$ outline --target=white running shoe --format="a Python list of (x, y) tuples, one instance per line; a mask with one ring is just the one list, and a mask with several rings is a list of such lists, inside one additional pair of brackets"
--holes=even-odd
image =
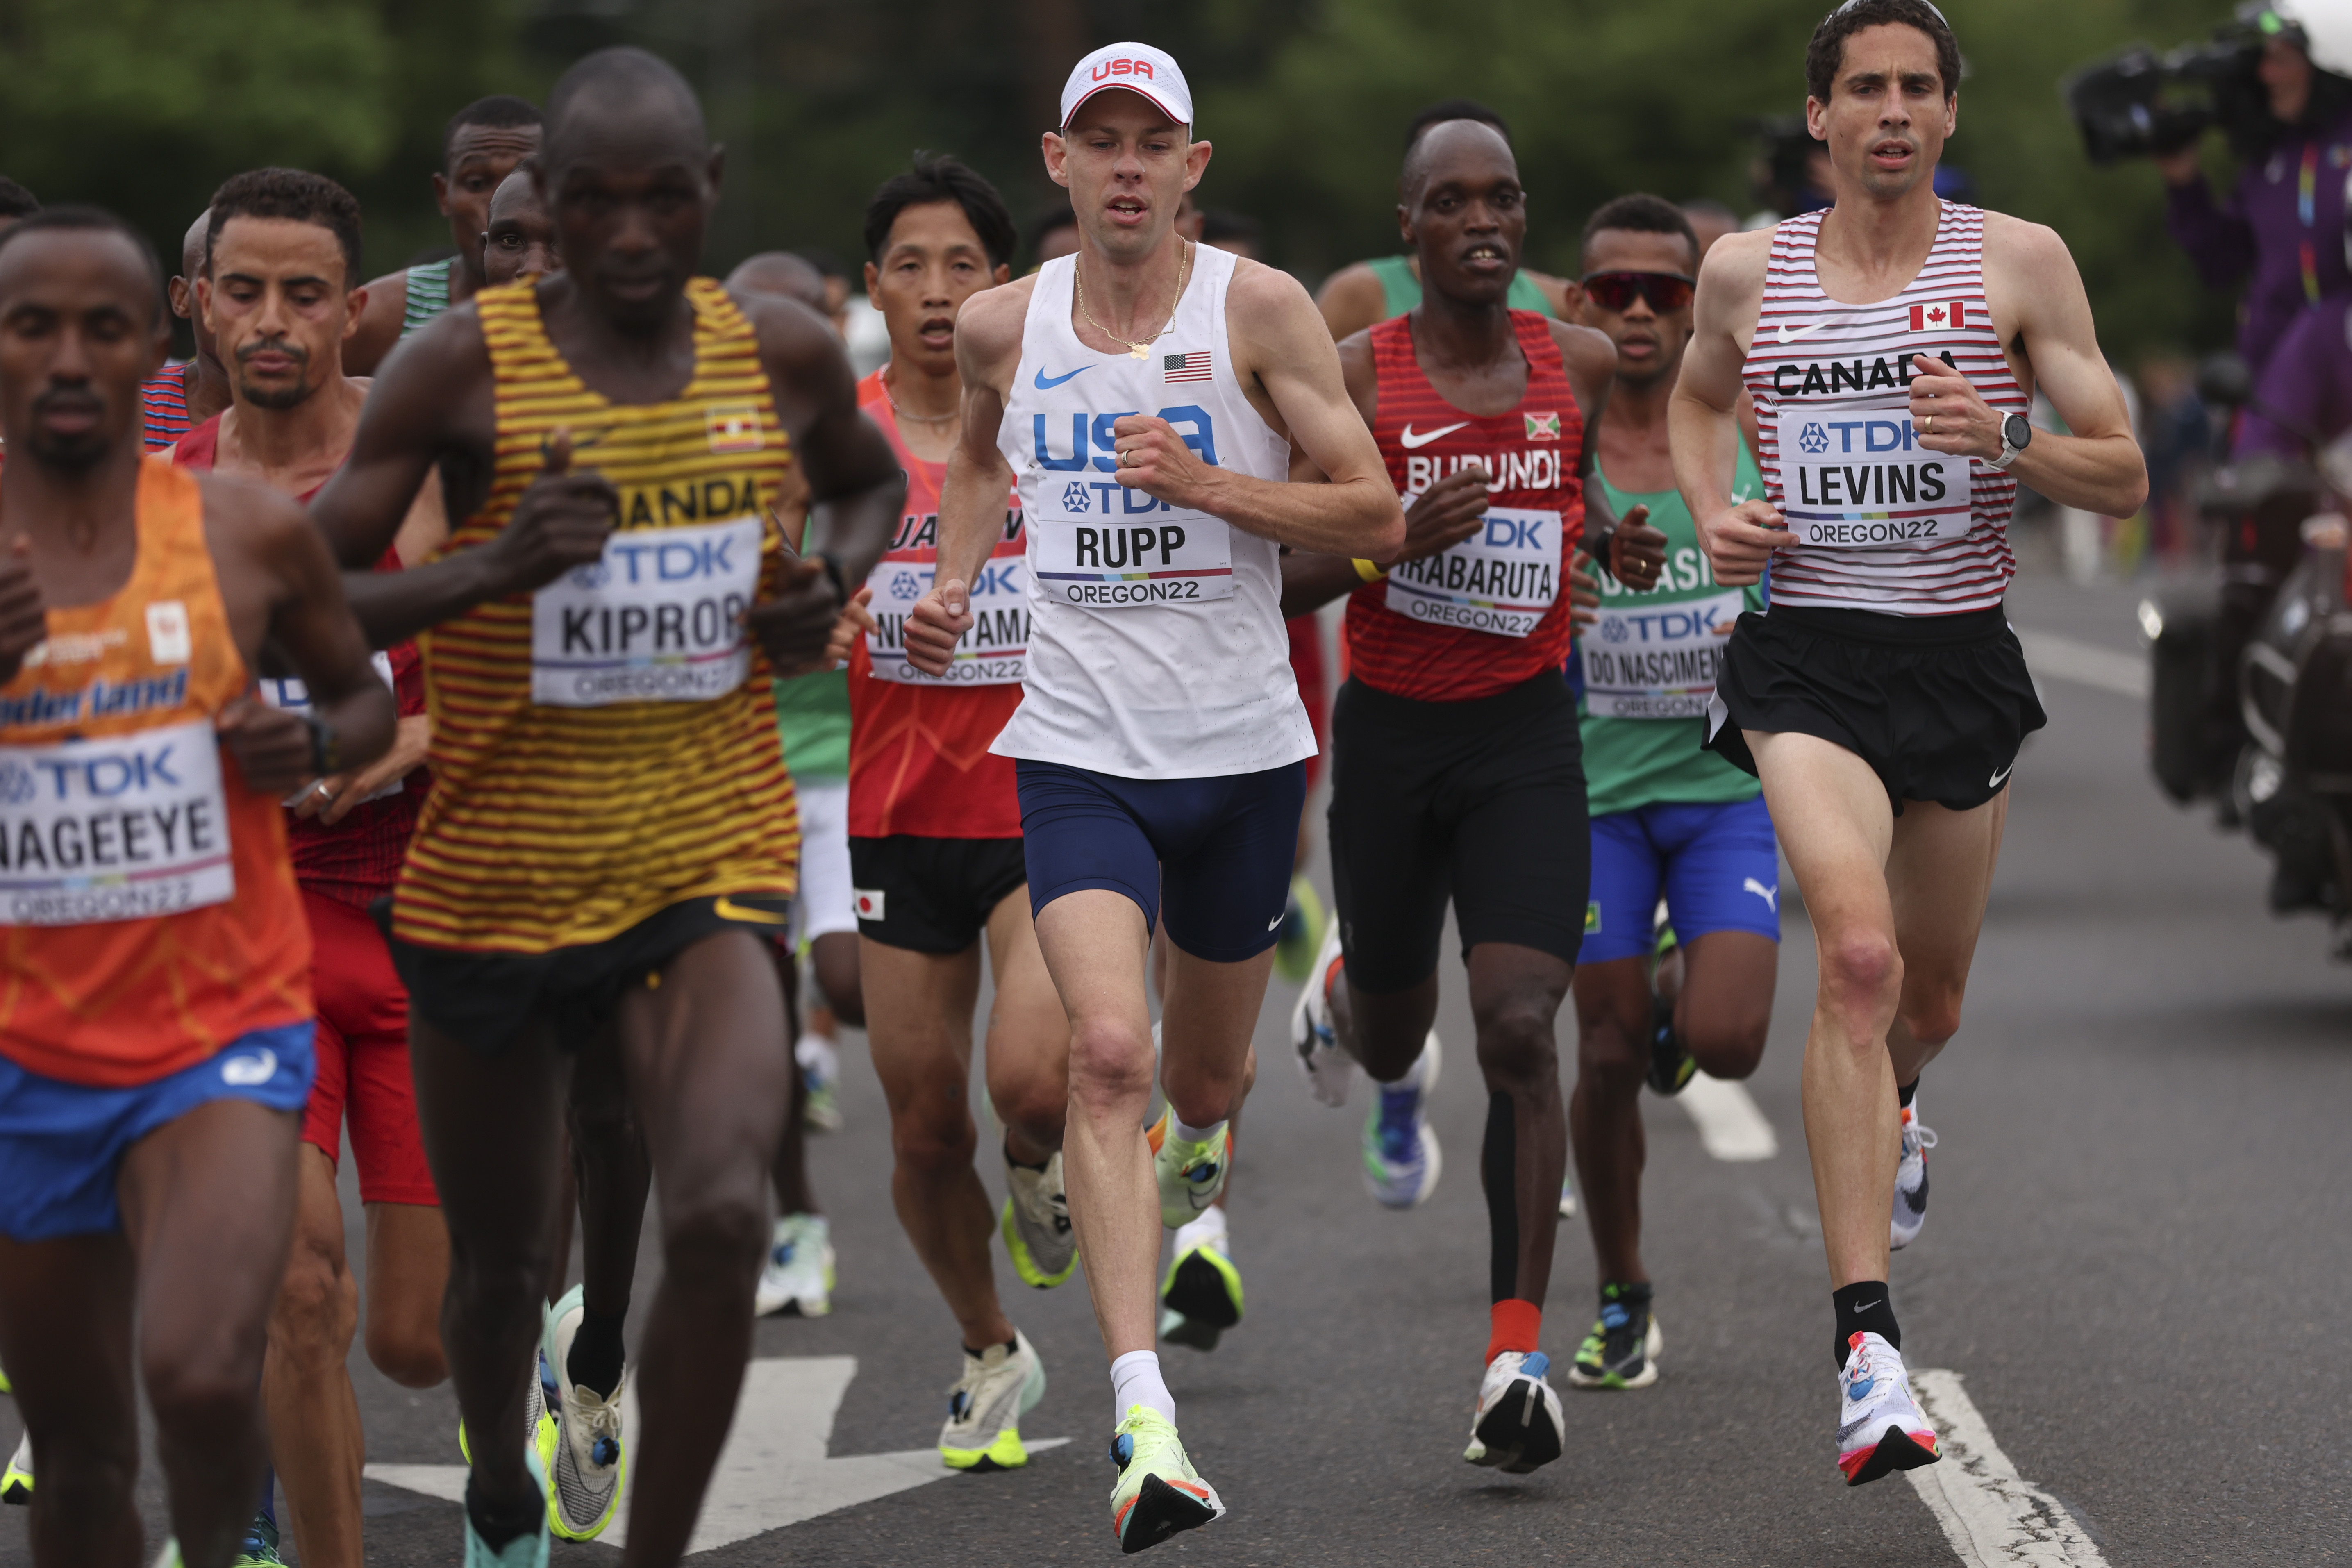
[(824, 1215), (801, 1214), (780, 1216), (775, 1223), (771, 1252), (757, 1288), (755, 1302), (757, 1315), (789, 1313), (809, 1318), (830, 1313), (830, 1294), (836, 1282), (835, 1254), (829, 1239), (829, 1223)]
[(1362, 1133), (1362, 1163), (1365, 1186), (1381, 1205), (1402, 1210), (1416, 1206), (1432, 1194), (1442, 1172), (1442, 1152), (1435, 1131), (1428, 1123), (1427, 1108), (1438, 1079), (1442, 1062), (1442, 1047), (1434, 1029), (1430, 1030), (1419, 1063), (1419, 1084), (1381, 1085)]
[(1215, 1490), (1192, 1467), (1173, 1425), (1150, 1406), (1131, 1405), (1116, 1431), (1108, 1454), (1118, 1471), (1111, 1500), (1114, 1532), (1126, 1554), (1141, 1552), (1182, 1531), (1197, 1528), (1223, 1517), (1227, 1510)]
[(1564, 1448), (1564, 1415), (1559, 1394), (1548, 1381), (1549, 1358), (1543, 1353), (1504, 1351), (1486, 1369), (1474, 1417), (1473, 1433), (1464, 1457), (1470, 1463), (1523, 1475), (1559, 1458)]
[(1928, 1193), (1926, 1151), (1937, 1147), (1937, 1135), (1918, 1121), (1916, 1092), (1913, 1104), (1901, 1110), (1901, 1143), (1890, 1221), (1890, 1248), (1899, 1250), (1916, 1240), (1923, 1226)]
[(622, 1401), (628, 1373), (625, 1363), (619, 1382), (607, 1396), (574, 1383), (568, 1373), (568, 1357), (584, 1315), (584, 1288), (576, 1285), (546, 1313), (543, 1327), (543, 1354), (557, 1381), (557, 1436), (551, 1468), (549, 1522), (555, 1534), (572, 1542), (595, 1540), (612, 1521), (625, 1474)]
[(1233, 1139), (1229, 1124), (1223, 1124), (1212, 1140), (1192, 1142), (1176, 1136), (1171, 1107), (1146, 1132), (1154, 1159), (1154, 1171), (1163, 1226), (1171, 1231), (1186, 1226), (1214, 1204), (1225, 1183), (1232, 1161)]
[(939, 1447), (943, 1463), (952, 1468), (978, 1471), (1010, 1469), (1025, 1466), (1029, 1458), (1018, 1430), (1019, 1420), (1041, 1400), (1046, 1389), (1045, 1369), (1030, 1342), (1016, 1329), (1013, 1346), (994, 1345), (980, 1357), (964, 1351), (962, 1375), (950, 1391), (950, 1415), (940, 1434)]
[(1314, 1098), (1329, 1108), (1344, 1106), (1358, 1067), (1354, 1058), (1337, 1043), (1331, 1024), (1328, 990), (1334, 966), (1342, 955), (1339, 921), (1333, 919), (1291, 1014), (1291, 1037), (1297, 1063)]
[(1841, 1400), (1838, 1466), (1851, 1486), (1860, 1486), (1897, 1469), (1908, 1469), (1937, 1462), (1940, 1458), (1937, 1433), (1912, 1394), (1901, 1354), (1878, 1333), (1859, 1331), (1849, 1336), (1849, 1357), (1839, 1375)]
[(1026, 1284), (1038, 1289), (1051, 1289), (1066, 1281), (1076, 1266), (1076, 1246), (1067, 1205), (1062, 1152), (1055, 1151), (1042, 1171), (1022, 1167), (1006, 1152), (1008, 1193), (999, 1226), (1017, 1276)]
[(820, 1034), (803, 1034), (796, 1043), (794, 1056), (807, 1089), (803, 1120), (807, 1127), (821, 1131), (838, 1131), (845, 1123), (838, 1101), (839, 1052), (835, 1039)]
[(29, 1505), (34, 1487), (34, 1461), (28, 1429), (24, 1435), (0, 1477), (0, 1504)]
[(1577, 1196), (1573, 1184), (1573, 1171), (1564, 1176), (1559, 1196), (1558, 1211), (1561, 1218), (1574, 1218), (1579, 1212)]

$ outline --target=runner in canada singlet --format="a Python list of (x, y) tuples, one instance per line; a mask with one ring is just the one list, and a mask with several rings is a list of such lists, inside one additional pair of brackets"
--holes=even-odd
[(1395, 486), (1408, 504), (1441, 478), (1475, 463), (1487, 467), (1492, 500), (1481, 531), (1445, 552), (1395, 566), (1384, 579), (1360, 586), (1349, 596), (1345, 625), (1352, 677), (1381, 691), (1422, 700), (1462, 700), (1508, 689), (1566, 659), (1571, 627), (1565, 567), (1583, 528), (1582, 484), (1576, 472), (1584, 436), (1582, 418), (1546, 317), (1513, 309), (1509, 317), (1529, 372), (1519, 405), (1497, 416), (1474, 416), (1447, 403), (1416, 363), (1410, 314), (1370, 329), (1379, 383), (1374, 434)]

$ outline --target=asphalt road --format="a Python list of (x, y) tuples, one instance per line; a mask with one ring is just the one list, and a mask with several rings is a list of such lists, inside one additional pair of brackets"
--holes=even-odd
[[(2262, 907), (2264, 868), (2244, 843), (2161, 801), (2145, 773), (2142, 708), (2125, 694), (2042, 672), (2051, 724), (2017, 767), (2013, 811), (1961, 1035), (1926, 1079), (1921, 1107), (1939, 1134), (1927, 1230), (1895, 1264), (1893, 1286), (1912, 1365), (1953, 1370), (2009, 1458), (2114, 1565), (2352, 1562), (2351, 1200), (2340, 1169), (2352, 1086), (2352, 973), (2329, 964), (2316, 921), (2273, 921)], [(1524, 1479), (1472, 1468), (1459, 1459), (1486, 1334), (1486, 1228), (1474, 1158), (1484, 1110), (1465, 1049), (1454, 1054), (1434, 1110), (1449, 1168), (1431, 1203), (1404, 1215), (1378, 1209), (1356, 1174), (1359, 1116), (1311, 1103), (1282, 1053), (1290, 989), (1276, 984), (1257, 1035), (1266, 1070), (1246, 1116), (1231, 1213), (1250, 1315), (1213, 1354), (1164, 1352), (1188, 1446), (1233, 1512), (1156, 1554), (1199, 1564), (1516, 1563), (1943, 1565), (1968, 1560), (1903, 1479), (1849, 1491), (1833, 1468), (1831, 1321), (1798, 1104), (1799, 1059), (1814, 984), (1810, 930), (1792, 894), (1773, 1040), (1751, 1089), (1781, 1149), (1758, 1163), (1711, 1160), (1680, 1108), (1650, 1100), (1649, 1252), (1667, 1345), (1660, 1383), (1639, 1394), (1569, 1394), (1565, 1458)], [(1014, 1474), (943, 1479), (710, 1551), (702, 1563), (1050, 1563), (1108, 1562), (1108, 1386), (1082, 1285), (1025, 1292), (1000, 1268), (1010, 1307), (1049, 1363), (1053, 1385), (1024, 1432), (1072, 1440)], [(828, 1447), (838, 1457), (928, 1447), (957, 1367), (953, 1328), (891, 1216), (884, 1107), (860, 1047), (847, 1049), (846, 1131), (817, 1141), (814, 1167), (841, 1254), (834, 1315), (760, 1326), (760, 1356), (857, 1358)], [(454, 1401), (395, 1389), (353, 1355), (373, 1462), (454, 1465)], [(2129, 589), (2021, 581), (2010, 606), (2019, 626), (2136, 656)], [(370, 1481), (370, 1561), (401, 1565), (457, 1561), (455, 1505)], [(1564, 1361), (1589, 1322), (1593, 1279), (1580, 1219), (1563, 1227), (1546, 1347)], [(1469, 1045), (1458, 970), (1449, 958), (1441, 1032)], [(17, 1519), (0, 1517), (0, 1568), (28, 1562)], [(557, 1547), (557, 1563), (614, 1562), (610, 1547)], [(152, 1531), (162, 1500), (151, 1464), (141, 1497)]]

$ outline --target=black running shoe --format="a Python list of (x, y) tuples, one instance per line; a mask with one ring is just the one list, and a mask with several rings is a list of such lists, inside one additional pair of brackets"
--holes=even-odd
[(1656, 1361), (1663, 1348), (1663, 1338), (1652, 1309), (1653, 1287), (1649, 1284), (1612, 1283), (1601, 1288), (1601, 1315), (1577, 1353), (1569, 1373), (1570, 1386), (1582, 1389), (1636, 1389), (1652, 1385), (1657, 1379)]
[(1696, 1062), (1674, 1029), (1674, 1005), (1668, 998), (1654, 995), (1651, 1037), (1646, 1075), (1648, 1085), (1661, 1096), (1672, 1097), (1679, 1094), (1697, 1070)]

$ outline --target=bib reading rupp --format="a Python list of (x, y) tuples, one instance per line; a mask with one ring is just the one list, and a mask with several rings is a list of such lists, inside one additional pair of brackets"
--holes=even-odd
[(420, 946), (525, 953), (601, 941), (688, 898), (793, 889), (798, 837), (792, 786), (780, 757), (763, 663), (748, 646), (739, 618), (781, 556), (762, 521), (790, 458), (750, 323), (716, 281), (696, 279), (686, 292), (695, 314), (695, 371), (677, 397), (655, 405), (615, 405), (583, 384), (546, 335), (532, 280), (485, 289), (475, 296), (496, 384), (496, 467), (483, 507), (452, 530), (449, 550), (480, 545), (505, 525), (524, 489), (543, 470), (543, 445), (559, 428), (571, 431), (577, 465), (604, 473), (620, 493), (618, 522), (603, 561), (539, 590), (478, 606), (419, 635), (434, 732), (434, 784), (394, 895), (394, 934)]
[(1519, 405), (1498, 416), (1473, 416), (1444, 400), (1417, 364), (1410, 314), (1370, 329), (1379, 385), (1374, 433), (1393, 483), (1408, 506), (1437, 480), (1473, 463), (1487, 467), (1491, 501), (1479, 531), (1445, 552), (1394, 566), (1387, 577), (1354, 590), (1345, 621), (1352, 676), (1382, 691), (1420, 700), (1454, 700), (1493, 694), (1562, 664), (1572, 629), (1564, 583), (1567, 561), (1583, 528), (1582, 486), (1575, 472), (1583, 440), (1582, 418), (1546, 317), (1515, 309), (1509, 316), (1529, 374)]
[(1180, 510), (1118, 481), (1114, 423), (1134, 413), (1162, 417), (1204, 463), (1272, 481), (1288, 478), (1289, 446), (1250, 405), (1235, 377), (1226, 327), (1226, 296), (1236, 258), (1208, 247), (1192, 247), (1190, 279), (1168, 330), (1144, 357), (1103, 353), (1081, 343), (1072, 325), (1075, 258), (1054, 259), (1039, 272), (1026, 311), (1022, 353), (1000, 426), (999, 446), (1014, 470), (1030, 538), (1030, 649), (1023, 701), (992, 749), (1000, 753), (1135, 778), (1195, 778), (1262, 771), (1301, 760), (1317, 750), (1290, 669), (1279, 601), (1279, 546), (1204, 513)]
[(110, 600), (47, 611), (48, 636), (0, 693), (0, 1056), (45, 1077), (99, 1087), (144, 1084), (194, 1066), (250, 1032), (309, 1019), (310, 947), (277, 800), (247, 789), (215, 738), (215, 716), (253, 684), (228, 624), (206, 542), (199, 482), (159, 458), (142, 464), (137, 501), (138, 553), (127, 584)]
[(1805, 607), (1855, 607), (1895, 615), (1945, 615), (1998, 605), (2015, 566), (2005, 532), (2017, 489), (2013, 477), (1977, 462), (1919, 447), (1906, 401), (1916, 354), (1941, 360), (1967, 377), (1988, 404), (2004, 414), (2028, 407), (1994, 330), (1982, 280), (1982, 210), (1944, 202), (1933, 248), (1913, 282), (1891, 299), (1862, 306), (1833, 300), (1823, 292), (1813, 265), (1822, 212), (1786, 220), (1776, 228), (1757, 329), (1741, 374), (1757, 408), (1767, 493), (1801, 542), (1772, 560), (1772, 597), (1777, 604)]
[(974, 623), (957, 647), (955, 665), (945, 680), (926, 676), (906, 661), (903, 636), (907, 609), (931, 586), (936, 559), (939, 503), (947, 465), (925, 461), (908, 452), (878, 369), (859, 384), (860, 405), (887, 438), (908, 479), (899, 531), (869, 577), (877, 627), (854, 647), (850, 661), (851, 738), (849, 833), (854, 837), (1014, 838), (1022, 833), (1013, 763), (988, 750), (1021, 700), (1030, 624), (1025, 533), (1017, 490), (1009, 499), (1004, 530), (970, 596)]

